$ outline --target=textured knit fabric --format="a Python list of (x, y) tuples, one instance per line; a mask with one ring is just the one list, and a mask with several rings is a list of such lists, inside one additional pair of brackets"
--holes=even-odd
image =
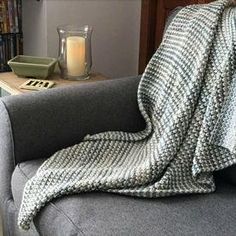
[(236, 11), (230, 0), (219, 0), (207, 5), (197, 5), (186, 7), (179, 12), (168, 28), (161, 45), (149, 63), (141, 80), (138, 91), (138, 100), (139, 108), (146, 122), (146, 129), (137, 133), (109, 132), (86, 136), (83, 142), (63, 150), (57, 152), (41, 166), (34, 177), (28, 181), (25, 187), (18, 220), (19, 226), (24, 229), (29, 229), (32, 219), (43, 206), (52, 199), (63, 195), (95, 190), (106, 191), (142, 197), (159, 197), (190, 193), (208, 193), (214, 191), (215, 187), (212, 172), (229, 166), (236, 163), (236, 157), (228, 149), (209, 143), (221, 112), (226, 97), (232, 85), (231, 81), (235, 66), (235, 39), (236, 35), (235, 22)]
[(236, 99), (236, 74), (235, 74), (232, 79), (231, 86), (227, 97), (224, 105), (223, 106), (221, 114), (214, 129), (212, 137), (212, 143), (224, 147), (228, 149), (233, 153), (236, 153), (236, 107), (235, 103)]

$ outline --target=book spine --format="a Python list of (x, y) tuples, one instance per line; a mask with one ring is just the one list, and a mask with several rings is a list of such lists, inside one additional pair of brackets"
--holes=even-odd
[(15, 35), (10, 35), (10, 41), (9, 39), (10, 45), (10, 53), (8, 57), (8, 60), (13, 58), (15, 55), (14, 41)]
[(9, 18), (11, 30), (11, 33), (16, 33), (15, 22), (15, 12), (14, 7), (13, 0), (8, 0), (9, 14)]
[(21, 34), (17, 34), (16, 37), (16, 55), (18, 55), (22, 54), (22, 35)]
[(13, 14), (14, 20), (14, 33), (18, 33), (19, 32), (18, 21), (18, 16), (17, 12), (18, 14), (17, 0), (13, 0), (13, 6), (14, 4), (13, 11), (14, 16)]
[(10, 25), (9, 12), (8, 4), (8, 0), (5, 0), (6, 12), (6, 33), (11, 33), (10, 29)]
[(20, 32), (21, 34), (22, 30), (22, 1), (21, 0), (17, 0), (17, 9), (18, 23), (18, 32)]
[(5, 36), (7, 35), (4, 35), (3, 38), (3, 66), (5, 71), (6, 67), (5, 69), (6, 60), (7, 54), (6, 56), (7, 52), (6, 37)]
[(4, 4), (3, 0), (0, 0), (0, 33), (3, 33), (4, 29), (3, 20), (4, 22), (4, 16), (3, 18), (4, 10)]
[(19, 37), (19, 54), (23, 54), (23, 34), (20, 34)]
[(3, 12), (3, 16), (2, 14), (3, 20), (3, 33), (6, 33), (7, 31), (7, 11), (6, 4), (6, 0), (3, 0), (3, 8), (2, 6)]
[(9, 67), (7, 63), (8, 61), (16, 55), (22, 54), (23, 48), (22, 21), (21, 23), (22, 15), (22, 4), (21, 0), (0, 0), (0, 72), (5, 71), (9, 71)]
[(3, 49), (3, 39), (1, 34), (0, 36), (0, 70), (1, 72), (4, 71), (4, 64)]
[(10, 29), (10, 33), (14, 33), (14, 23), (13, 19), (14, 21), (13, 16), (14, 12), (12, 11), (14, 10), (13, 7), (12, 0), (8, 0), (8, 13), (9, 23)]
[(8, 38), (9, 40), (9, 35), (7, 35), (9, 34), (5, 35), (4, 39), (5, 38), (4, 42), (5, 40), (5, 58), (4, 63), (6, 68), (6, 63), (8, 58), (9, 52), (9, 45)]

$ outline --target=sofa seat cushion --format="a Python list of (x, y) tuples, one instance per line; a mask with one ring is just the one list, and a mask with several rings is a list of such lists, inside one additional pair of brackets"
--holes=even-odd
[[(220, 236), (224, 235), (231, 236), (235, 235), (236, 229), (236, 190), (235, 186), (220, 182), (217, 190), (214, 194), (181, 196), (155, 199), (143, 199), (105, 193), (101, 193), (97, 192), (66, 196), (56, 199), (45, 206), (35, 218), (34, 223), (40, 235), (51, 235), (55, 236), (64, 235), (70, 236), (79, 235), (100, 235), (104, 236), (111, 235), (127, 235), (132, 236), (145, 235), (149, 236), (154, 235), (164, 236), (173, 235), (209, 235)], [(25, 162), (17, 165), (12, 178), (12, 189), (15, 205), (19, 208), (22, 197), (23, 188), (27, 180), (34, 175), (43, 160)]]

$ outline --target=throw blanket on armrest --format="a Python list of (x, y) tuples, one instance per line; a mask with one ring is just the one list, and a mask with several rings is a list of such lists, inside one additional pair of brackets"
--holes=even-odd
[[(236, 91), (236, 84), (233, 79), (233, 74), (235, 69), (236, 27), (236, 12), (234, 0), (219, 0), (209, 4), (188, 6), (180, 11), (168, 28), (161, 45), (149, 63), (141, 80), (138, 91), (138, 102), (140, 110), (146, 122), (146, 129), (138, 133), (108, 132), (85, 137), (84, 142), (57, 152), (41, 166), (34, 177), (28, 181), (25, 187), (18, 220), (19, 227), (28, 230), (32, 219), (43, 206), (52, 199), (63, 195), (95, 190), (111, 192), (149, 198), (191, 193), (208, 193), (214, 191), (215, 187), (212, 172), (228, 167), (236, 162), (236, 157), (232, 149), (227, 149), (227, 141), (231, 145), (236, 143), (236, 138), (234, 134), (230, 135), (230, 130), (233, 114), (231, 106), (236, 106), (236, 97), (232, 96), (232, 91)], [(217, 130), (220, 121), (224, 130)], [(228, 116), (224, 116), (222, 112), (227, 111)], [(222, 141), (216, 133), (221, 133)]]

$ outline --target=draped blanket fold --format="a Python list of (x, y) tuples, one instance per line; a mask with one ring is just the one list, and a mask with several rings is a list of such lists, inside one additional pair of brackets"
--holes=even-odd
[(191, 193), (208, 193), (215, 190), (213, 172), (227, 167), (236, 163), (236, 157), (234, 150), (236, 146), (236, 136), (232, 130), (235, 125), (236, 105), (235, 93), (236, 89), (236, 77), (234, 77), (236, 61), (235, 51), (236, 47), (236, 12), (233, 1), (225, 0), (219, 0), (209, 4), (188, 6), (182, 9), (177, 15), (168, 28), (162, 43), (150, 61), (142, 77), (138, 91), (138, 102), (139, 108), (146, 122), (146, 129), (138, 133), (112, 132), (107, 132), (85, 137), (83, 142), (68, 148), (58, 151), (41, 166), (34, 177), (28, 181), (24, 189), (23, 197), (18, 220), (19, 227), (28, 230), (32, 219), (44, 205), (54, 198), (64, 195), (88, 191), (104, 191), (149, 198)]

